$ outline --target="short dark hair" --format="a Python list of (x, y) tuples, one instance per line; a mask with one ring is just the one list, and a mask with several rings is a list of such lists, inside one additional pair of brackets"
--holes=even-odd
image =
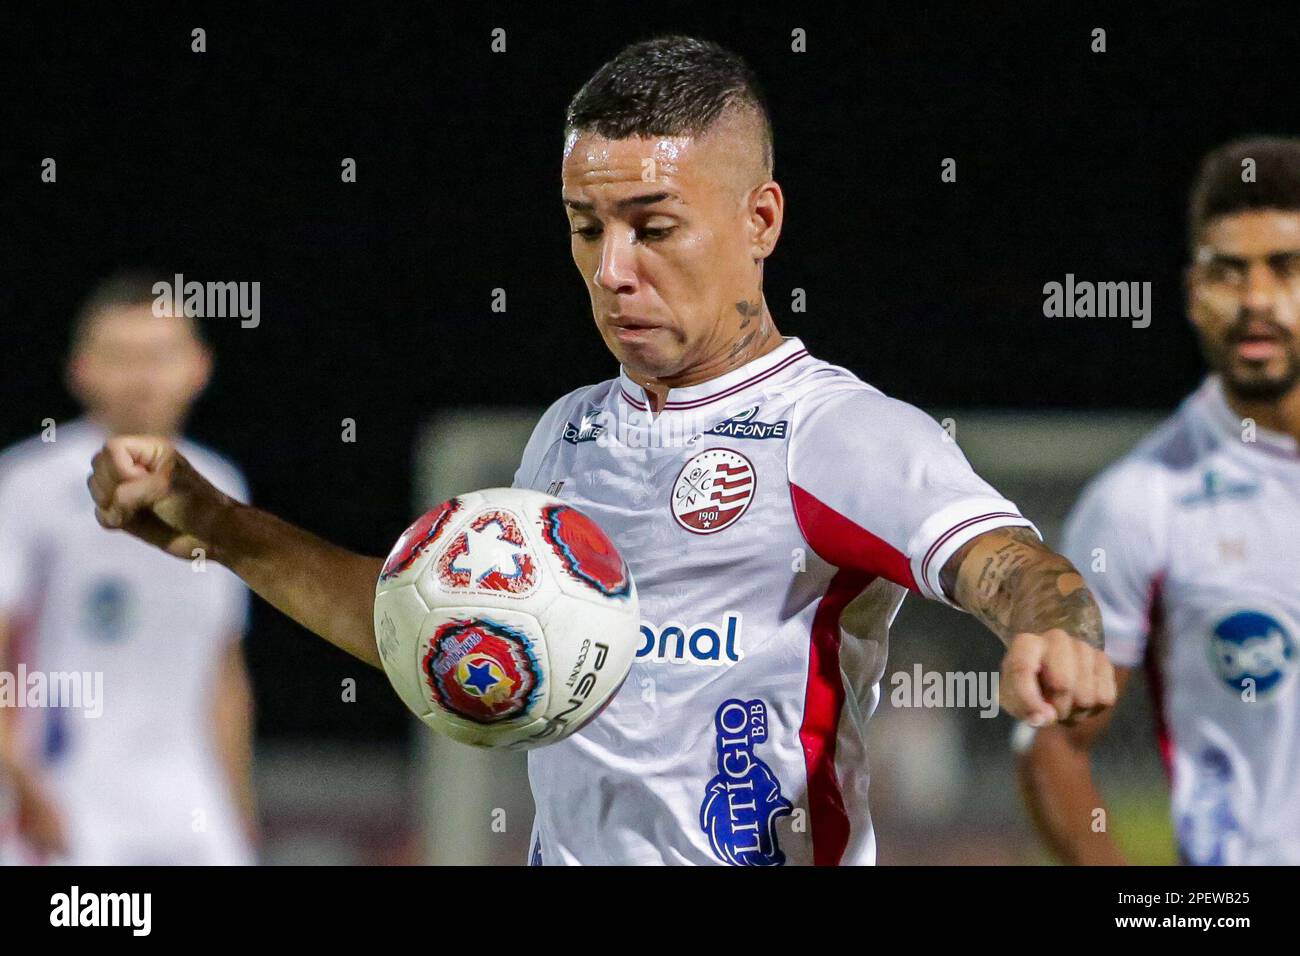
[(771, 120), (765, 96), (755, 74), (742, 57), (711, 41), (679, 35), (667, 35), (635, 43), (624, 48), (589, 79), (569, 103), (565, 127), (566, 138), (574, 131), (595, 133), (610, 139), (662, 136), (697, 136), (705, 133), (728, 109), (752, 110), (762, 127), (763, 165), (770, 176), (775, 164)]
[[(1251, 209), (1274, 209), (1286, 211), (1300, 211), (1300, 139), (1261, 136), (1237, 140), (1216, 148), (1204, 157), (1192, 191), (1189, 209), (1189, 243), (1194, 245), (1205, 226), (1215, 218)], [(1254, 181), (1243, 181), (1243, 164), (1247, 159), (1254, 162)]]
[[(70, 338), (70, 351), (75, 352), (81, 348), (94, 321), (107, 310), (153, 304), (158, 297), (154, 290), (155, 283), (165, 282), (171, 287), (175, 277), (150, 270), (123, 270), (110, 275), (96, 284), (82, 301), (74, 316)], [(204, 337), (199, 320), (193, 316), (186, 316), (196, 337), (202, 341)]]

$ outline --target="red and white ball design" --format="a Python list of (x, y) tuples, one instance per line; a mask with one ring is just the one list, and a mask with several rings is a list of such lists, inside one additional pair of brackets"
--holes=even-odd
[(409, 708), (426, 724), (464, 743), (523, 750), (564, 739), (596, 716), (625, 680), (640, 640), (636, 591), (625, 561), (594, 521), (563, 501), (538, 492), (518, 489), (489, 489), (450, 499), (427, 512), (401, 536), (385, 563), (377, 585), (374, 619), (381, 660), (392, 685)]

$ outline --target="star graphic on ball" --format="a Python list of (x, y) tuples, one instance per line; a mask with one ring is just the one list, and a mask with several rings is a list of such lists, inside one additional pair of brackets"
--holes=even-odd
[(475, 690), (481, 697), (495, 684), (499, 683), (499, 679), (491, 673), (493, 666), (491, 662), (485, 661), (479, 664), (469, 663), (468, 667), (469, 675), (464, 682), (466, 686)]
[(511, 578), (522, 575), (524, 568), (521, 556), (525, 553), (524, 547), (504, 539), (506, 529), (499, 520), (493, 520), (480, 529), (469, 528), (465, 533), (465, 552), (457, 557), (451, 564), (451, 570), (460, 573), (469, 573), (473, 581), (480, 582), (494, 572), (500, 573), (503, 577)]

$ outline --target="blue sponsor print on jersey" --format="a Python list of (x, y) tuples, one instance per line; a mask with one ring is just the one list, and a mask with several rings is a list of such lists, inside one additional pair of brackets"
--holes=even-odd
[(540, 836), (538, 836), (533, 846), (532, 853), (529, 862), (529, 866), (542, 866), (543, 864), (540, 842)]
[(756, 753), (757, 746), (768, 739), (767, 708), (762, 700), (728, 699), (718, 709), (714, 717), (718, 773), (708, 783), (700, 813), (700, 825), (708, 837), (713, 852), (722, 862), (732, 865), (769, 866), (785, 864), (785, 856), (778, 843), (777, 820), (792, 813), (792, 803), (782, 796), (780, 783), (771, 769)]
[(116, 578), (106, 578), (98, 581), (87, 591), (82, 606), (82, 623), (86, 632), (93, 638), (110, 642), (122, 639), (128, 629), (130, 613), (130, 590), (126, 583)]
[(58, 706), (47, 708), (43, 740), (43, 756), (47, 762), (54, 763), (64, 756), (68, 749), (68, 732), (65, 715), (66, 709)]
[(661, 629), (648, 620), (640, 625), (642, 642), (636, 653), (637, 660), (664, 663), (688, 663), (711, 666), (723, 666), (738, 662), (745, 655), (738, 645), (742, 619), (740, 613), (726, 612), (722, 627), (709, 622), (689, 627), (670, 622)]
[(788, 429), (788, 421), (764, 422), (756, 420), (759, 406), (755, 406), (708, 429), (705, 434), (716, 435), (738, 439), (783, 439), (787, 437)]
[(1211, 469), (1204, 472), (1201, 489), (1178, 498), (1178, 503), (1183, 506), (1193, 506), (1223, 499), (1242, 499), (1252, 496), (1260, 490), (1259, 483), (1233, 481), (1226, 479), (1218, 472)]
[(1257, 610), (1238, 610), (1224, 617), (1212, 629), (1210, 641), (1210, 656), (1217, 673), (1225, 685), (1238, 695), (1252, 688), (1256, 699), (1261, 700), (1274, 695), (1288, 680), (1297, 668), (1296, 636), (1276, 615)]
[(1198, 769), (1187, 809), (1180, 814), (1176, 828), (1179, 847), (1187, 861), (1194, 865), (1221, 866), (1233, 862), (1225, 858), (1228, 843), (1241, 832), (1242, 826), (1231, 806), (1231, 789), (1233, 773), (1230, 757), (1217, 747), (1209, 746), (1202, 752), (1198, 761)]

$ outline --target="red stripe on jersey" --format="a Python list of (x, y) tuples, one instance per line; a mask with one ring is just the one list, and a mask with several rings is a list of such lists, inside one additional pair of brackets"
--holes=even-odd
[(914, 591), (918, 590), (907, 556), (792, 482), (790, 487), (796, 521), (805, 539), (816, 553), (829, 563), (839, 568), (881, 577)]
[(1165, 691), (1163, 674), (1161, 670), (1157, 645), (1161, 638), (1164, 622), (1163, 591), (1164, 573), (1160, 572), (1150, 581), (1147, 612), (1147, 643), (1143, 661), (1143, 668), (1152, 698), (1156, 738), (1167, 778), (1172, 782), (1173, 770), (1173, 741), (1165, 714)]
[(848, 844), (850, 825), (835, 767), (836, 740), (845, 693), (839, 662), (840, 618), (844, 608), (874, 580), (874, 576), (841, 569), (835, 574), (817, 607), (812, 625), (804, 710), (799, 736), (805, 759), (814, 866), (838, 866)]

